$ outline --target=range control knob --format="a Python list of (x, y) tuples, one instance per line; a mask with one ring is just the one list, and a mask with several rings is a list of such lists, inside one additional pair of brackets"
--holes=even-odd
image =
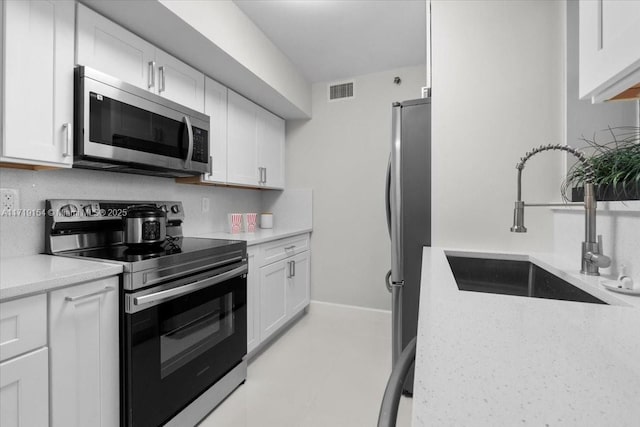
[(178, 214), (180, 211), (180, 206), (176, 204), (171, 206), (171, 212), (175, 214)]
[(63, 206), (60, 208), (60, 214), (64, 217), (68, 217), (77, 216), (78, 212), (78, 208), (76, 205), (72, 204), (68, 204)]
[(160, 206), (160, 208), (163, 212), (167, 213), (168, 211), (166, 204), (164, 204)]

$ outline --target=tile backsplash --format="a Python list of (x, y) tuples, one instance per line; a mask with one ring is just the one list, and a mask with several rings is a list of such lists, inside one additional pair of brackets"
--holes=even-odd
[[(5, 188), (17, 189), (19, 193), (19, 209), (44, 209), (46, 199), (74, 198), (79, 199), (132, 200), (178, 200), (183, 202), (185, 212), (184, 235), (194, 235), (225, 230), (227, 212), (262, 212), (262, 193), (269, 193), (256, 190), (177, 184), (173, 179), (77, 169), (71, 169), (44, 171), (34, 171), (0, 168), (0, 187)], [(44, 217), (20, 216), (0, 216), (0, 257), (37, 254), (44, 252)], [(202, 212), (203, 198), (209, 198), (209, 212)]]
[[(602, 275), (612, 275), (617, 278), (622, 264), (626, 266), (626, 275), (632, 277), (636, 286), (640, 286), (640, 201), (630, 201), (626, 202), (598, 202), (597, 213), (597, 233), (603, 236), (603, 252), (612, 259), (612, 267), (600, 270)], [(580, 269), (581, 243), (584, 239), (584, 207), (579, 207), (555, 209), (553, 213), (554, 221), (554, 251), (575, 261), (576, 268)]]

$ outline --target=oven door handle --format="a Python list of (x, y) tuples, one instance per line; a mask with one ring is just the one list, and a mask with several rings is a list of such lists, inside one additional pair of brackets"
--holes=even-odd
[(146, 295), (133, 298), (133, 304), (137, 306), (165, 301), (169, 299), (173, 299), (222, 282), (247, 272), (248, 268), (246, 264), (242, 266), (218, 275), (205, 279), (191, 283), (175, 288), (157, 292)]

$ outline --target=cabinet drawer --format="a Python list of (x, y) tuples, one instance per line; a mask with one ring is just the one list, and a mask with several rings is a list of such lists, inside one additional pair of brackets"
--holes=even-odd
[(300, 253), (309, 249), (309, 234), (303, 234), (263, 244), (262, 247), (262, 265), (267, 265), (272, 263)]
[(0, 303), (0, 362), (36, 348), (46, 345), (47, 314), (46, 305), (46, 294), (29, 297)]

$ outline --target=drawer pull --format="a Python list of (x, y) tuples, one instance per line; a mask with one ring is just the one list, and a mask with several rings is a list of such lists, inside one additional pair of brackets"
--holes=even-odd
[(69, 297), (69, 296), (65, 297), (65, 301), (72, 302), (80, 300), (99, 295), (108, 293), (115, 290), (115, 288), (108, 286), (102, 290), (87, 294), (78, 296)]
[(295, 245), (290, 245), (292, 246), (285, 247), (284, 250), (286, 251), (294, 249), (297, 246)]

